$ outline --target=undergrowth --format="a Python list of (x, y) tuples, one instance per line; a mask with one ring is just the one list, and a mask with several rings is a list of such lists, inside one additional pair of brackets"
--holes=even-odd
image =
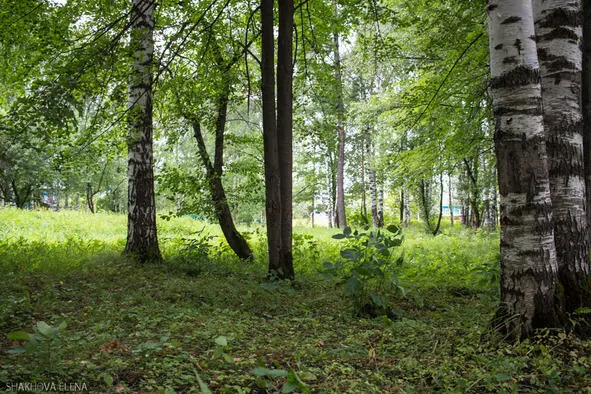
[[(297, 392), (349, 393), (420, 392), (591, 392), (591, 343), (560, 332), (545, 331), (519, 344), (508, 344), (488, 328), (498, 300), (498, 235), (448, 227), (439, 237), (424, 234), (419, 228), (404, 229), (404, 261), (395, 271), (400, 288), (385, 295), (400, 315), (395, 319), (382, 315), (373, 318), (356, 316), (355, 306), (337, 280), (326, 279), (320, 274), (323, 262), (343, 262), (342, 243), (331, 238), (339, 231), (330, 229), (295, 229), (294, 248), (297, 281), (290, 283), (265, 281), (265, 231), (261, 228), (243, 228), (258, 258), (246, 264), (233, 256), (216, 227), (183, 217), (157, 223), (166, 264), (138, 266), (121, 257), (125, 234), (125, 216), (68, 212), (27, 212), (0, 208), (0, 365), (0, 390), (7, 390), (19, 383), (75, 383), (91, 392), (187, 393), (192, 392), (246, 393)], [(28, 347), (33, 337), (38, 345)]]

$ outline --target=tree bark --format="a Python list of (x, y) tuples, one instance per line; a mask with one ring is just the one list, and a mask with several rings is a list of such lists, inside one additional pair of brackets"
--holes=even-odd
[(437, 223), (435, 228), (433, 231), (433, 235), (436, 236), (439, 232), (440, 227), (443, 213), (443, 197), (444, 193), (443, 178), (443, 174), (440, 174), (440, 179), (439, 177), (440, 183), (440, 188), (439, 209), (439, 213)]
[(589, 261), (589, 242), (587, 232), (586, 198), (583, 150), (583, 124), (581, 104), (582, 42), (583, 13), (580, 1), (561, 0), (557, 1), (534, 0), (534, 14), (537, 42), (538, 56), (540, 64), (544, 118), (544, 125), (549, 163), (550, 186), (553, 209), (554, 233), (560, 283), (561, 287), (558, 295), (563, 303), (566, 311), (570, 313), (583, 306), (591, 306), (591, 294), (587, 280), (590, 272)]
[[(334, 69), (337, 92), (337, 123), (338, 147), (337, 174), (337, 178), (336, 182), (337, 186), (336, 205), (337, 227), (342, 228), (347, 227), (345, 207), (344, 186), (345, 141), (344, 116), (343, 86), (339, 42), (339, 35), (336, 31), (333, 33), (334, 49)], [(333, 3), (335, 10), (335, 14), (338, 14), (338, 3), (334, 0)]]
[(261, 78), (263, 122), (264, 156), (266, 199), (266, 212), (268, 247), (269, 263), (269, 271), (277, 271), (281, 266), (280, 260), (281, 244), (281, 222), (280, 175), (275, 104), (274, 31), (274, 0), (261, 0), (261, 37), (262, 41), (261, 56)]
[(261, 29), (262, 43), (261, 62), (263, 109), (263, 124), (267, 209), (267, 230), (269, 249), (269, 276), (281, 279), (294, 279), (294, 273), (292, 251), (292, 174), (293, 163), (292, 154), (292, 84), (293, 66), (292, 62), (293, 40), (293, 0), (279, 1), (279, 22), (277, 84), (277, 113), (275, 109), (274, 28), (274, 0), (261, 0)]
[(368, 169), (368, 174), (370, 186), (370, 207), (372, 222), (373, 227), (378, 227), (379, 219), (378, 214), (377, 191), (377, 187), (376, 174), (373, 169)]
[[(202, 163), (206, 169), (208, 183), (217, 218), (225, 238), (229, 245), (237, 256), (242, 259), (248, 260), (253, 258), (253, 254), (245, 239), (236, 228), (234, 222), (230, 208), (227, 201), (222, 181), (223, 159), (218, 158), (218, 154), (222, 154), (223, 150), (218, 150), (218, 144), (223, 144), (223, 135), (225, 127), (225, 114), (227, 107), (227, 94), (223, 93), (226, 97), (219, 100), (220, 107), (218, 107), (218, 119), (223, 118), (223, 122), (216, 122), (216, 141), (214, 165), (211, 163), (201, 131), (201, 127), (198, 121), (193, 121), (193, 126), (194, 136), (197, 142)], [(217, 138), (219, 134), (223, 134), (221, 138)]]
[(294, 9), (293, 0), (280, 0), (278, 4), (279, 21), (278, 36), (277, 83), (277, 132), (280, 173), (281, 180), (280, 184), (281, 202), (281, 231), (280, 278), (293, 280), (295, 276), (293, 264), (292, 243), (292, 207), (293, 187), (292, 183), (293, 165), (293, 148), (292, 144), (293, 134), (293, 117), (292, 113), (293, 101), (293, 88), (292, 84), (293, 74), (293, 39)]
[(421, 204), (423, 211), (423, 215), (428, 232), (432, 232), (433, 230), (431, 222), (431, 189), (430, 191), (431, 186), (429, 181), (425, 181), (425, 179), (421, 179), (419, 183), (419, 191), (421, 200)]
[(557, 265), (552, 220), (552, 206), (544, 134), (540, 76), (534, 33), (533, 14), (530, 1), (496, 0), (487, 0), (487, 8), (489, 27), (491, 89), (496, 126), (495, 131), (495, 144), (498, 167), (498, 177), (501, 200), (501, 304), (493, 321), (498, 330), (513, 338), (530, 336), (537, 327), (555, 327), (560, 324), (559, 311), (554, 299), (558, 266)]
[(448, 175), (449, 195), (449, 199), (450, 217), (450, 221), (452, 228), (454, 225), (453, 204), (452, 195), (453, 197), (452, 184), (452, 179), (451, 175), (452, 174)]
[(378, 195), (378, 199), (377, 216), (378, 220), (377, 223), (377, 227), (380, 228), (384, 227), (384, 187), (383, 182), (379, 182)]
[(582, 101), (583, 127), (584, 168), (586, 192), (586, 199), (587, 227), (591, 229), (591, 0), (584, 0), (583, 5), (584, 16), (583, 19), (583, 54), (582, 77)]
[(152, 88), (152, 68), (154, 44), (153, 36), (154, 24), (153, 16), (154, 4), (152, 0), (133, 0), (131, 16), (131, 29), (130, 46), (133, 52), (133, 63), (130, 81), (128, 117), (127, 121), (129, 130), (127, 142), (128, 148), (128, 227), (125, 253), (134, 256), (142, 263), (162, 260), (157, 238), (153, 162)]

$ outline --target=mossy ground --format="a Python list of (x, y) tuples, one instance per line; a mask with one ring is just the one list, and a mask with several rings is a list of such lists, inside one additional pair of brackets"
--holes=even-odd
[[(18, 382), (77, 382), (93, 392), (201, 392), (197, 376), (214, 392), (243, 393), (286, 392), (361, 393), (410, 392), (591, 392), (591, 343), (557, 331), (540, 332), (535, 338), (516, 344), (505, 343), (488, 325), (498, 303), (498, 234), (448, 228), (438, 238), (424, 234), (419, 227), (406, 231), (405, 260), (398, 275), (407, 295), (392, 296), (392, 303), (402, 314), (401, 320), (357, 318), (339, 285), (317, 273), (323, 262), (339, 259), (339, 243), (329, 237), (336, 232), (328, 229), (297, 229), (294, 245), (297, 280), (292, 284), (265, 281), (264, 230), (251, 228), (248, 237), (259, 259), (247, 264), (235, 258), (219, 236), (217, 229), (185, 217), (159, 222), (159, 233), (166, 264), (139, 266), (120, 256), (125, 240), (125, 216), (68, 212), (27, 212), (0, 208), (0, 391)], [(20, 344), (5, 335), (18, 330), (31, 333), (39, 320), (54, 326), (66, 320), (68, 327), (51, 347), (22, 355), (7, 352)]]

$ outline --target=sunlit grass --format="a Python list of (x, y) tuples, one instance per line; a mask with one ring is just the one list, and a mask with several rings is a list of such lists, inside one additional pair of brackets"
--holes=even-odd
[[(0, 208), (0, 273), (3, 278), (0, 294), (0, 381), (84, 381), (93, 392), (199, 392), (194, 380), (197, 372), (214, 392), (246, 393), (281, 392), (286, 380), (281, 377), (256, 377), (253, 368), (292, 371), (311, 392), (341, 393), (420, 392), (583, 392), (590, 389), (591, 343), (565, 334), (540, 336), (516, 345), (504, 343), (488, 325), (498, 303), (498, 234), (444, 226), (443, 234), (433, 237), (416, 224), (405, 230), (405, 260), (397, 272), (406, 295), (392, 294), (391, 304), (401, 312), (400, 320), (361, 318), (353, 315), (353, 308), (338, 282), (326, 279), (317, 272), (325, 261), (335, 262), (345, 242), (332, 239), (337, 229), (297, 227), (294, 231), (294, 260), (297, 278), (295, 284), (267, 282), (265, 232), (262, 226), (242, 227), (257, 257), (253, 263), (238, 260), (220, 236), (219, 227), (186, 217), (157, 221), (160, 241), (166, 264), (140, 266), (122, 257), (126, 230), (126, 216), (106, 213), (27, 211)], [(51, 350), (60, 361), (52, 371), (43, 362), (42, 352), (14, 356), (4, 351), (15, 346), (5, 334), (20, 330), (31, 332), (39, 320), (54, 326), (65, 320), (68, 325), (61, 342)], [(223, 336), (226, 347), (215, 343)]]

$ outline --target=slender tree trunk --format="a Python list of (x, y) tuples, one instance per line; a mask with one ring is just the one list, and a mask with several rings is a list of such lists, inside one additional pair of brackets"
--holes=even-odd
[(293, 0), (280, 0), (278, 4), (279, 19), (278, 38), (277, 83), (277, 128), (278, 150), (280, 168), (281, 216), (281, 234), (280, 275), (282, 279), (294, 279), (294, 273), (292, 247), (292, 204), (293, 188), (292, 184), (293, 164), (293, 149), (292, 144), (293, 134), (292, 130), (293, 120), (292, 112), (293, 100), (293, 89), (292, 85), (293, 73), (293, 63), (292, 65), (294, 12)]
[(132, 24), (130, 43), (133, 53), (133, 66), (131, 74), (129, 93), (128, 133), (128, 222), (127, 241), (125, 252), (135, 257), (142, 263), (149, 261), (162, 261), (157, 236), (154, 184), (153, 161), (152, 88), (152, 67), (154, 44), (153, 38), (154, 22), (153, 18), (154, 4), (152, 0), (134, 0), (131, 15)]
[(440, 188), (439, 209), (439, 213), (437, 223), (435, 228), (433, 231), (433, 235), (436, 236), (439, 232), (440, 227), (443, 213), (443, 199), (444, 193), (443, 178), (443, 174), (440, 174), (440, 179), (439, 177), (440, 184)]
[(590, 272), (589, 261), (589, 242), (587, 232), (586, 200), (583, 151), (583, 130), (581, 104), (582, 31), (583, 17), (580, 1), (548, 1), (534, 0), (534, 14), (543, 93), (544, 125), (546, 136), (549, 161), (550, 187), (553, 207), (554, 233), (561, 289), (559, 294), (567, 312), (572, 312), (581, 306), (591, 306), (591, 294), (587, 280)]
[(478, 184), (478, 176), (477, 169), (478, 165), (477, 160), (473, 167), (468, 160), (464, 159), (465, 164), (470, 185), (470, 192), (471, 212), (471, 219), (469, 223), (476, 229), (480, 228), (482, 220), (481, 213), (479, 208), (479, 204), (481, 201), (481, 192), (480, 187)]
[(86, 187), (86, 191), (87, 205), (90, 212), (94, 214), (95, 213), (94, 200), (93, 201), (94, 195), (91, 183), (87, 181)]
[[(342, 228), (347, 226), (345, 209), (344, 186), (344, 173), (345, 151), (345, 132), (343, 123), (344, 115), (343, 86), (341, 71), (341, 64), (339, 44), (339, 35), (336, 31), (333, 33), (334, 49), (334, 70), (337, 87), (337, 123), (338, 145), (337, 176), (336, 217), (337, 215), (337, 227)], [(332, 0), (335, 10), (335, 14), (338, 14), (338, 6), (336, 0)]]
[(530, 1), (496, 0), (487, 0), (490, 46), (491, 90), (496, 123), (495, 138), (501, 206), (501, 305), (494, 320), (497, 329), (514, 338), (529, 336), (538, 327), (555, 327), (560, 324), (559, 312), (554, 301), (557, 272), (557, 267), (552, 220), (552, 209), (544, 132), (539, 65), (536, 52), (532, 6)]
[(365, 167), (365, 153), (366, 149), (365, 145), (365, 141), (362, 142), (361, 157), (361, 179), (362, 193), (362, 197), (361, 214), (364, 222), (367, 223), (367, 201), (366, 190)]
[(419, 183), (419, 191), (421, 200), (421, 204), (423, 211), (423, 215), (426, 227), (429, 232), (432, 232), (433, 230), (431, 222), (431, 185), (429, 181), (425, 181), (425, 179), (421, 179)]
[[(206, 169), (208, 183), (217, 218), (225, 238), (229, 245), (237, 256), (242, 259), (253, 259), (253, 254), (246, 241), (236, 228), (232, 217), (232, 213), (227, 201), (222, 181), (223, 160), (217, 157), (219, 140), (216, 137), (216, 156), (214, 159), (215, 165), (212, 165), (211, 161), (207, 152), (205, 142), (202, 135), (200, 123), (194, 120), (193, 125), (194, 136), (197, 142), (202, 163)], [(225, 125), (225, 113), (227, 106), (227, 95), (225, 100), (218, 101), (221, 105), (218, 109), (218, 119), (224, 117), (223, 125)], [(221, 123), (216, 124), (216, 135), (224, 133), (224, 130), (217, 129)], [(223, 138), (221, 142), (223, 145)]]
[(383, 181), (379, 183), (378, 196), (377, 218), (378, 217), (377, 227), (380, 228), (384, 227), (384, 188)]
[(372, 221), (372, 225), (377, 228), (379, 219), (378, 216), (377, 190), (376, 174), (374, 170), (368, 169), (369, 186), (370, 202), (370, 209)]
[(404, 211), (403, 226), (408, 227), (410, 223), (411, 216), (410, 205), (410, 196), (408, 188), (405, 186), (403, 186), (404, 198)]
[(448, 176), (448, 181), (449, 189), (448, 194), (449, 192), (449, 199), (450, 217), (450, 221), (452, 228), (454, 225), (453, 204), (452, 196), (453, 196), (452, 182), (452, 178), (450, 173)]
[(405, 193), (404, 188), (401, 188), (400, 193), (400, 197), (399, 216), (399, 222), (402, 224), (404, 222), (404, 218), (405, 200)]
[(586, 193), (586, 199), (587, 227), (591, 229), (591, 0), (584, 0), (583, 5), (584, 14), (583, 21), (583, 55), (582, 78), (582, 97), (583, 129), (584, 166)]
[(262, 40), (261, 59), (263, 122), (264, 156), (266, 199), (266, 214), (269, 262), (269, 271), (277, 271), (281, 266), (280, 258), (281, 254), (281, 198), (280, 183), (281, 179), (279, 163), (275, 101), (274, 18), (274, 0), (261, 0), (261, 36)]

